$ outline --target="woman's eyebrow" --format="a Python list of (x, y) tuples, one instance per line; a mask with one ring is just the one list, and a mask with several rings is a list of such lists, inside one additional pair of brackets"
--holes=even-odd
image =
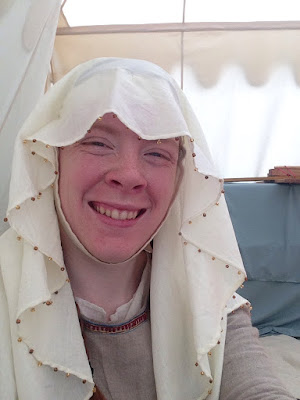
[(100, 123), (95, 123), (91, 128), (91, 129), (95, 129), (104, 131), (112, 134), (114, 133), (114, 129), (109, 125), (102, 122), (98, 122)]
[(166, 143), (167, 145), (171, 145), (173, 147), (177, 149), (179, 148), (179, 144), (178, 142), (173, 139), (175, 138), (170, 138), (168, 139), (161, 139), (161, 143)]
[[(104, 123), (106, 122), (100, 121), (96, 121), (92, 127), (91, 126), (91, 130), (93, 129), (98, 131), (102, 131), (110, 134), (115, 136), (122, 133), (123, 129), (127, 129), (126, 126), (122, 127), (121, 129), (117, 129), (109, 124)], [(169, 138), (167, 139), (161, 139), (161, 144), (162, 143), (170, 144), (173, 147), (177, 149), (179, 148), (178, 142), (173, 139), (175, 138)], [(145, 141), (150, 143), (155, 144), (160, 140), (156, 139), (152, 139), (146, 140), (145, 138)], [(87, 138), (89, 139), (94, 138), (98, 138), (95, 136), (89, 136)], [(138, 134), (136, 134), (137, 136), (138, 138)]]
[(97, 135), (91, 135), (89, 136), (84, 136), (80, 141), (80, 142), (84, 142), (86, 140), (95, 140), (100, 139), (102, 138)]

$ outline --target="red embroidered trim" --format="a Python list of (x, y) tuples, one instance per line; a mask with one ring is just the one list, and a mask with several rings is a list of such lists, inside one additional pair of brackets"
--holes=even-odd
[(81, 317), (81, 320), (84, 327), (85, 328), (91, 331), (95, 332), (99, 332), (103, 333), (112, 334), (124, 333), (129, 331), (137, 327), (148, 319), (148, 311), (145, 311), (137, 317), (133, 319), (126, 323), (119, 325), (102, 325), (94, 323), (90, 321), (86, 320)]

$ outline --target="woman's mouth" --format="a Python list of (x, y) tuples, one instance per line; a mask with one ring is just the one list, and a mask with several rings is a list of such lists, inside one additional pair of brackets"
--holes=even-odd
[(102, 205), (95, 204), (91, 201), (89, 204), (95, 211), (99, 213), (115, 220), (133, 220), (140, 216), (141, 215), (147, 210), (145, 209), (129, 210), (124, 209), (120, 210), (116, 208), (107, 208)]

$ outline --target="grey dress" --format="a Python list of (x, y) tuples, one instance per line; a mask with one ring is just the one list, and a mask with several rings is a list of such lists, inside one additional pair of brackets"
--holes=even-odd
[[(89, 322), (83, 318), (83, 328), (86, 345), (96, 384), (107, 400), (155, 400), (156, 396), (151, 347), (151, 328), (148, 311), (134, 319), (124, 324), (112, 325), (106, 325)], [(252, 327), (248, 308), (243, 308), (229, 315), (225, 349), (223, 373), (219, 400), (289, 400), (294, 399), (273, 374), (270, 362), (259, 343), (257, 329)]]

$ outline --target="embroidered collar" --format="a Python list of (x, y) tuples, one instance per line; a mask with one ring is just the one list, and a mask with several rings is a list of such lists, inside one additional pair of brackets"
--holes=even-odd
[(147, 308), (145, 311), (136, 317), (124, 323), (111, 325), (105, 324), (100, 324), (90, 321), (86, 319), (80, 315), (80, 320), (82, 324), (83, 328), (94, 332), (98, 332), (106, 334), (119, 334), (126, 333), (136, 328), (147, 320), (149, 319), (149, 311)]

